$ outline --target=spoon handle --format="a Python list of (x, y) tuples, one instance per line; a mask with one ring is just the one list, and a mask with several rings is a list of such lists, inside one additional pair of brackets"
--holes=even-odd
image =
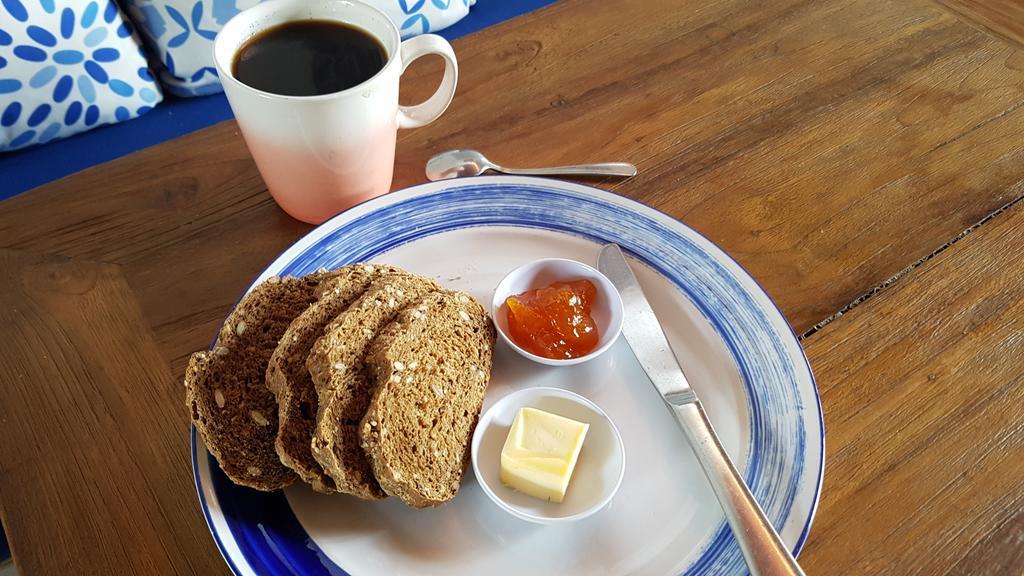
[(530, 169), (513, 169), (501, 167), (493, 167), (494, 170), (512, 175), (533, 175), (537, 176), (554, 175), (581, 175), (631, 177), (637, 175), (637, 169), (633, 164), (617, 162), (614, 163), (600, 163), (562, 166)]

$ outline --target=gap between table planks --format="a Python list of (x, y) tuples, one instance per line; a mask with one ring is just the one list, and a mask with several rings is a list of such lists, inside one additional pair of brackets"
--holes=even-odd
[(980, 28), (1020, 47), (1024, 47), (1024, 4), (1018, 0), (932, 0), (968, 22)]
[[(776, 300), (799, 334), (1004, 204), (1024, 194), (1024, 55), (926, 2), (803, 1), (775, 0), (752, 12), (741, 2), (690, 3), (565, 1), (456, 42), (463, 66), (460, 91), (447, 115), (435, 125), (401, 133), (395, 187), (421, 182), (424, 161), (436, 150), (471, 145), (512, 166), (595, 160), (630, 160), (641, 166), (639, 178), (600, 184), (680, 218), (734, 255)], [(288, 218), (273, 205), (231, 121), (53, 183), (0, 205), (0, 246), (122, 264), (147, 319), (178, 372), (201, 335), (208, 336), (256, 272), (309, 228)], [(409, 76), (407, 98), (429, 92), (438, 78), (422, 73)]]
[[(1024, 263), (1016, 255), (1024, 240), (1024, 205), (1017, 205), (915, 270), (896, 286), (822, 329), (804, 343), (818, 379), (828, 429), (826, 478), (821, 505), (802, 562), (809, 573), (944, 574), (1003, 574), (1024, 561), (1016, 542), (1024, 527), (1024, 435), (1024, 365), (1017, 360), (1024, 351)], [(27, 254), (0, 250), (3, 277), (0, 325), (6, 327), (8, 345), (0, 349), (0, 372), (8, 376), (0, 417), (5, 426), (0, 482), (4, 517), (22, 573), (226, 573), (194, 503), (187, 457), (186, 414), (180, 402), (180, 385), (158, 353), (118, 266)]]
[[(771, 1), (751, 12), (745, 2), (626, 2), (566, 1), (455, 43), (463, 69), (459, 96), (442, 122), (401, 136), (395, 187), (421, 182), (423, 162), (438, 149), (469, 145), (511, 165), (627, 159), (641, 165), (641, 178), (602, 185), (666, 211), (698, 229), (739, 259), (766, 288), (801, 332), (1024, 192), (1024, 149), (1021, 141), (1024, 55), (924, 2)], [(0, 499), (15, 551), (25, 573), (166, 571), (208, 573), (225, 571), (201, 520), (188, 474), (186, 424), (179, 383), (186, 353), (206, 345), (226, 312), (258, 270), (309, 228), (286, 217), (272, 204), (232, 122), (228, 122), (59, 181), (0, 205), (0, 245), (4, 246), (3, 294), (4, 373), (18, 375), (4, 383), (3, 418), (11, 428), (0, 446)], [(858, 561), (845, 555), (839, 518), (853, 505), (828, 483), (807, 562)], [(405, 97), (414, 100), (437, 84), (429, 66), (411, 71)], [(59, 285), (37, 293), (39, 269), (51, 270)], [(846, 366), (835, 356), (835, 367), (816, 368), (822, 386)], [(829, 454), (845, 424), (829, 420)], [(110, 505), (131, 502), (145, 513), (131, 516)], [(808, 346), (845, 325), (842, 318), (813, 337)], [(834, 455), (839, 473), (863, 465)], [(865, 320), (864, 338), (881, 338)], [(919, 522), (945, 520), (920, 512)], [(43, 447), (66, 459), (53, 463)], [(891, 449), (923, 450), (893, 443)]]
[(820, 507), (801, 561), (808, 574), (993, 575), (1019, 574), (1024, 562), (1024, 489), (1024, 305), (1024, 261), (1019, 256), (1024, 240), (1024, 203), (1019, 203), (915, 270), (886, 291), (828, 325), (803, 342), (820, 390), (827, 432), (825, 477)]

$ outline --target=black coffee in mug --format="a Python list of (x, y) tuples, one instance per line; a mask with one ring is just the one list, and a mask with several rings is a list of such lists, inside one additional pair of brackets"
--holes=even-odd
[(313, 96), (334, 93), (356, 86), (376, 75), (387, 62), (386, 50), (377, 38), (363, 30), (337, 21), (317, 20), (301, 20), (287, 23), (265, 30), (247, 41), (236, 53), (232, 66), (233, 75), (241, 82), (255, 89), (286, 96)]

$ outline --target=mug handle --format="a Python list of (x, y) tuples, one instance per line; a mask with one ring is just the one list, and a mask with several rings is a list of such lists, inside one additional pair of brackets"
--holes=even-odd
[(400, 53), (403, 69), (403, 73), (412, 62), (420, 57), (430, 54), (436, 54), (442, 56), (446, 62), (443, 79), (436, 92), (424, 102), (414, 106), (398, 106), (398, 128), (413, 128), (427, 125), (437, 119), (448, 107), (455, 93), (458, 76), (458, 65), (453, 49), (449, 42), (440, 36), (431, 34), (417, 36), (403, 42), (400, 47)]

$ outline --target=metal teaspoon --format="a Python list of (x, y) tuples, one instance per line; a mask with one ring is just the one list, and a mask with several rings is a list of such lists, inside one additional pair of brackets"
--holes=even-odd
[(571, 176), (575, 175), (631, 177), (637, 175), (637, 167), (628, 163), (601, 163), (526, 169), (515, 169), (503, 167), (490, 161), (480, 151), (464, 149), (444, 151), (434, 156), (427, 162), (426, 169), (427, 178), (432, 181), (479, 175), (488, 170), (514, 175), (549, 176)]

